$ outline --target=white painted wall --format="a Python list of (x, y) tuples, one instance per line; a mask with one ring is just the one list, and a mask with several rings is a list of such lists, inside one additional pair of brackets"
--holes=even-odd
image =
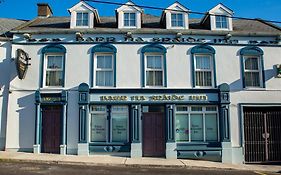
[(5, 149), (6, 135), (6, 130), (7, 114), (9, 90), (10, 71), (11, 61), (11, 43), (8, 41), (0, 41), (0, 150), (4, 150)]
[[(281, 63), (281, 47), (260, 47), (264, 52), (264, 62), (266, 82), (266, 89), (243, 90), (242, 86), (239, 50), (245, 46), (224, 46), (214, 45), (212, 46), (216, 51), (216, 66), (217, 84), (228, 83), (231, 89), (231, 106), (230, 111), (232, 147), (241, 147), (240, 139), (240, 124), (239, 103), (280, 103), (281, 95), (281, 78), (275, 78), (276, 72), (273, 68), (274, 65)], [(11, 91), (9, 103), (9, 112), (7, 136), (7, 148), (32, 148), (34, 137), (35, 108), (34, 101), (34, 91), (39, 88), (41, 49), (46, 45), (13, 45), (12, 55), (14, 56), (16, 48), (20, 48), (27, 52), (31, 58), (31, 65), (24, 80), (19, 80), (15, 75), (15, 68), (11, 69), (12, 73)], [(67, 142), (70, 153), (75, 153), (77, 148), (78, 136), (78, 97), (77, 86), (84, 82), (90, 84), (90, 70), (91, 49), (96, 44), (64, 44), (67, 50), (66, 57), (66, 86), (64, 89), (69, 90), (69, 99), (67, 115), (68, 129)], [(116, 64), (117, 80), (116, 82), (117, 88), (141, 88), (141, 68), (140, 64), (141, 58), (141, 48), (146, 44), (113, 44), (117, 49), (116, 58), (117, 56)], [(184, 88), (188, 89), (192, 88), (191, 59), (190, 49), (196, 45), (187, 45), (181, 44), (177, 45), (171, 44), (163, 44), (167, 49), (167, 81), (168, 88)], [(72, 41), (75, 35), (62, 35), (61, 38), (65, 38), (65, 41)], [(258, 39), (256, 38), (238, 38), (244, 40)], [(54, 38), (59, 36), (43, 36), (45, 37)], [(116, 35), (117, 38), (122, 38), (124, 35)], [(152, 36), (147, 35), (142, 38), (147, 38)], [(272, 38), (262, 38), (266, 40)], [(22, 128), (27, 128), (23, 131), (22, 132)], [(25, 138), (28, 139), (21, 139), (21, 136)], [(48, 89), (42, 89), (43, 91)]]

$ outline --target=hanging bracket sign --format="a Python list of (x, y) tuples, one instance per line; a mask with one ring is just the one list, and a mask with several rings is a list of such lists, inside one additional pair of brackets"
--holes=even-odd
[(31, 58), (29, 58), (29, 56), (26, 52), (21, 49), (17, 49), (16, 54), (16, 66), (18, 74), (19, 79), (24, 79), (29, 65), (30, 65), (29, 60), (31, 60)]

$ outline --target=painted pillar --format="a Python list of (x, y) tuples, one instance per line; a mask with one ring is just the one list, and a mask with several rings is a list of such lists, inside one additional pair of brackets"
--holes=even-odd
[(35, 120), (35, 138), (33, 147), (33, 151), (36, 155), (37, 154), (41, 153), (41, 137), (42, 133), (41, 135), (42, 129), (41, 131), (42, 122), (42, 118), (41, 120), (42, 115), (41, 114), (41, 109), (40, 102), (41, 100), (40, 93), (41, 92), (37, 91), (35, 93), (35, 98), (36, 112), (35, 117), (36, 115)]
[(222, 162), (225, 163), (232, 163), (232, 148), (230, 134), (230, 113), (229, 111), (230, 97), (229, 93), (230, 89), (228, 84), (224, 83), (219, 86), (219, 92), (220, 106), (219, 110), (220, 120), (221, 135), (222, 147)]
[(131, 157), (133, 158), (137, 158), (142, 157), (142, 144), (141, 142), (142, 138), (142, 133), (141, 116), (141, 105), (132, 105), (130, 110), (131, 112), (131, 118), (132, 116), (131, 125), (132, 136), (131, 151)]
[(61, 98), (62, 103), (63, 101), (63, 105), (62, 120), (62, 135), (60, 149), (60, 154), (65, 155), (66, 155), (67, 151), (67, 142), (66, 138), (67, 130), (67, 91), (62, 91)]
[(166, 105), (166, 136), (167, 140), (166, 145), (166, 158), (169, 159), (175, 159), (177, 158), (177, 154), (175, 138), (175, 106), (174, 104), (168, 105)]
[(79, 131), (78, 150), (78, 155), (89, 155), (89, 127), (88, 129), (89, 121), (89, 88), (88, 84), (84, 83), (81, 83), (83, 84), (80, 84), (78, 89), (79, 93), (79, 103), (78, 101), (79, 107)]

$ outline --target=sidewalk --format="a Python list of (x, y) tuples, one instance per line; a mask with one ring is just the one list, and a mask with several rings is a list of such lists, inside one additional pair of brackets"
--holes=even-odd
[(87, 165), (102, 165), (121, 166), (119, 165), (126, 166), (153, 166), (160, 167), (158, 166), (166, 167), (170, 167), (203, 168), (215, 168), (224, 169), (245, 170), (263, 172), (277, 172), (281, 173), (281, 166), (275, 165), (239, 165), (225, 164), (216, 162), (206, 161), (191, 160), (181, 159), (176, 159), (170, 160), (172, 159), (152, 158), (138, 158), (116, 157), (104, 155), (79, 156), (73, 155), (64, 155), (38, 154), (18, 152), (6, 152), (0, 151), (0, 161), (20, 161), (25, 162), (48, 163), (66, 164)]

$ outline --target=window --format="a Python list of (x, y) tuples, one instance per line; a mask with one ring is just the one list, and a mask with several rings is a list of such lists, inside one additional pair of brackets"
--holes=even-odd
[(217, 15), (219, 16), (215, 16), (216, 22), (216, 28), (221, 29), (227, 29), (228, 27), (228, 18), (225, 16), (221, 16)]
[(44, 77), (45, 75), (45, 81), (44, 85), (47, 86), (52, 86), (54, 87), (63, 86), (64, 78), (63, 79), (64, 73), (64, 63), (63, 56), (61, 55), (46, 55), (45, 58), (46, 56), (45, 72)]
[(210, 55), (195, 55), (195, 86), (204, 87), (213, 87), (213, 64), (212, 56)]
[(172, 13), (171, 16), (171, 23), (172, 27), (184, 27), (184, 25), (183, 14), (179, 13)]
[(77, 12), (76, 22), (76, 26), (88, 26), (89, 24), (89, 19), (88, 21), (89, 15), (89, 13), (87, 12)]
[(261, 85), (261, 70), (260, 61), (259, 57), (255, 56), (245, 56), (244, 59), (244, 68), (245, 82), (245, 86), (248, 87), (260, 87)]
[(218, 122), (218, 116), (217, 107), (215, 106), (177, 106), (176, 109), (176, 113), (175, 120), (176, 124), (175, 131), (176, 141), (179, 142), (215, 142), (219, 141)]
[(114, 74), (113, 67), (113, 55), (111, 54), (98, 54), (97, 56), (96, 54), (95, 65), (96, 65), (95, 70), (96, 73), (94, 74), (96, 75), (95, 80), (96, 80), (95, 83), (96, 86), (113, 86), (113, 72)]
[(109, 116), (107, 111), (108, 111), (106, 106), (91, 106), (91, 112), (90, 110), (91, 120), (91, 142), (113, 142), (124, 143), (128, 142), (129, 131), (128, 126), (128, 107), (126, 106), (112, 106), (111, 109), (111, 113)]
[(124, 13), (124, 26), (129, 27), (135, 27), (136, 25), (136, 13)]
[(146, 86), (163, 86), (163, 56), (161, 55), (146, 55)]

